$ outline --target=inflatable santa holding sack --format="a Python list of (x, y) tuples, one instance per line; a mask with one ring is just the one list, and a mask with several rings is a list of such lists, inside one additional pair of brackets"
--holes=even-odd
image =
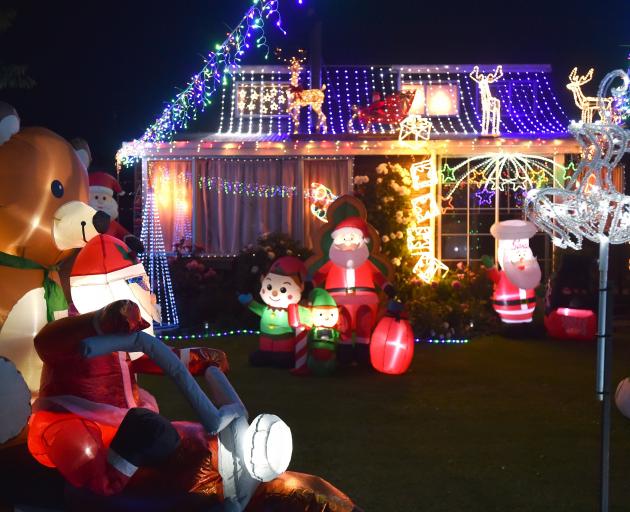
[(496, 223), (491, 228), (491, 233), (498, 242), (498, 260), (501, 270), (497, 269), (492, 260), (487, 256), (482, 257), (482, 263), (488, 268), (488, 276), (495, 283), (492, 299), (493, 306), (503, 323), (510, 324), (527, 323), (532, 321), (536, 303), (535, 288), (540, 284), (541, 276), (541, 269), (529, 246), (529, 239), (535, 235), (537, 229), (531, 222), (513, 219)]
[(132, 234), (117, 221), (119, 213), (118, 210), (118, 204), (113, 194), (122, 195), (123, 191), (118, 181), (111, 175), (105, 172), (93, 172), (89, 174), (89, 205), (98, 211), (102, 211), (106, 213), (110, 216), (110, 224), (105, 234), (112, 236), (121, 240), (127, 244), (132, 250), (138, 253), (144, 252), (144, 246), (141, 240)]
[[(44, 363), (42, 383), (29, 425), (28, 450), (43, 465), (56, 468), (72, 486), (103, 496), (110, 496), (128, 489), (146, 490), (148, 483), (153, 482), (155, 492), (190, 493), (207, 497), (206, 505), (222, 502), (225, 510), (238, 511), (243, 509), (255, 491), (258, 482), (272, 480), (285, 470), (291, 457), (291, 437), (289, 428), (275, 415), (260, 415), (250, 427), (244, 406), (218, 368), (206, 371), (211, 364), (196, 369), (195, 374), (205, 375), (215, 395), (215, 404), (210, 404), (194, 379), (169, 348), (151, 336), (139, 331), (147, 326), (136, 304), (130, 301), (116, 301), (100, 310), (49, 324), (36, 337), (35, 346)], [(201, 423), (171, 422), (159, 414), (156, 401), (150, 394), (138, 387), (132, 374), (136, 369), (126, 356), (128, 350), (144, 351), (164, 373), (171, 377), (200, 416)]]
[[(29, 424), (28, 447), (32, 455), (43, 465), (57, 469), (72, 486), (65, 489), (65, 500), (69, 510), (170, 510), (187, 511), (210, 510), (262, 512), (272, 510), (296, 510), (349, 512), (358, 510), (347, 496), (324, 480), (314, 476), (285, 471), (291, 459), (292, 437), (288, 426), (274, 414), (260, 414), (250, 424), (245, 407), (226, 377), (214, 366), (193, 373), (205, 375), (208, 397), (180, 360), (160, 341), (141, 331), (146, 325), (136, 304), (130, 301), (116, 301), (96, 312), (65, 318), (47, 325), (36, 337), (35, 345), (44, 362), (42, 388)], [(132, 351), (143, 351), (171, 379), (198, 416), (199, 422), (171, 421), (160, 415), (154, 398), (136, 385), (119, 356)]]

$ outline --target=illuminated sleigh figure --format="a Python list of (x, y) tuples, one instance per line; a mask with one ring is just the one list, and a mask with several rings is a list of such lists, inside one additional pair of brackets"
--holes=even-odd
[(353, 105), (352, 110), (353, 114), (348, 123), (348, 132), (355, 133), (354, 124), (355, 120), (359, 122), (363, 127), (363, 132), (369, 132), (373, 124), (399, 125), (407, 116), (414, 97), (415, 91), (409, 91), (407, 92), (399, 92), (372, 102), (370, 105), (364, 106)]

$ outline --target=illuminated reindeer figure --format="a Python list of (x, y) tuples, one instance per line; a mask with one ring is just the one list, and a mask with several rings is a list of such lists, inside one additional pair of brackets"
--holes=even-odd
[(300, 122), (300, 112), (302, 107), (310, 106), (317, 116), (317, 131), (323, 134), (327, 133), (326, 117), (322, 110), (323, 103), (325, 99), (325, 95), (324, 91), (326, 87), (324, 83), (321, 89), (304, 89), (300, 86), (299, 81), (300, 72), (303, 70), (302, 64), (305, 58), (299, 59), (293, 56), (289, 61), (289, 69), (291, 73), (290, 86), (287, 94), (289, 103), (288, 108), (290, 114), (293, 121), (293, 133), (298, 133)]
[[(501, 101), (497, 98), (493, 97), (490, 90), (490, 84), (495, 83), (503, 77), (502, 65), (498, 65), (493, 73), (489, 73), (485, 75), (479, 73), (479, 66), (475, 66), (470, 74), (471, 79), (478, 84), (481, 97), (482, 107), (482, 135), (499, 135), (500, 121)], [(492, 129), (490, 131), (490, 124)]]
[(612, 107), (612, 97), (602, 98), (585, 96), (580, 87), (592, 80), (594, 69), (590, 68), (586, 75), (580, 76), (577, 73), (577, 67), (574, 67), (569, 76), (570, 83), (565, 86), (572, 91), (576, 106), (581, 109), (581, 121), (584, 123), (593, 123), (593, 114), (597, 111), (603, 120), (602, 112), (600, 110), (600, 105), (603, 106), (604, 110), (610, 112)]

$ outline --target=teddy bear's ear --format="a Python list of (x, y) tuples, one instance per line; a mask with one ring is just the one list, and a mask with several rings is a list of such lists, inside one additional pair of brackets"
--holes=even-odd
[(80, 160), (83, 164), (86, 170), (87, 170), (92, 160), (91, 156), (91, 152), (88, 143), (84, 139), (80, 138), (75, 138), (70, 142), (74, 148), (76, 153)]
[(4, 144), (10, 137), (19, 131), (20, 127), (20, 120), (16, 110), (10, 105), (0, 101), (0, 144)]

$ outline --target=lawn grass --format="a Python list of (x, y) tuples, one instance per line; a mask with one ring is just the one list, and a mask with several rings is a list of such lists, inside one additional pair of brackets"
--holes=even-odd
[[(591, 512), (598, 508), (600, 405), (594, 394), (595, 343), (515, 339), (492, 337), (478, 338), (463, 346), (418, 344), (411, 370), (403, 376), (388, 376), (356, 367), (330, 378), (297, 378), (282, 370), (249, 368), (246, 356), (256, 347), (256, 337), (213, 339), (210, 345), (227, 351), (231, 366), (230, 379), (253, 416), (261, 412), (272, 412), (282, 417), (293, 429), (294, 453), (290, 469), (320, 475), (351, 496), (366, 512), (461, 511)], [(611, 511), (629, 510), (630, 504), (630, 422), (613, 409)], [(167, 380), (143, 376), (140, 383), (157, 395), (163, 413), (172, 419), (194, 419), (194, 415)], [(630, 372), (630, 335), (622, 332), (615, 340), (613, 386)]]

